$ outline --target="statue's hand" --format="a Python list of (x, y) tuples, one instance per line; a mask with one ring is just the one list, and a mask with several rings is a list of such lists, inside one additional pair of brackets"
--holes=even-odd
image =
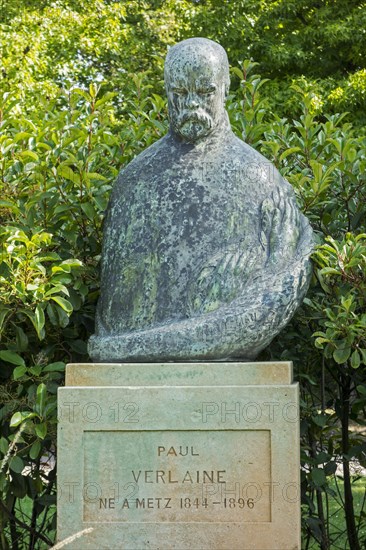
[(298, 245), (301, 228), (300, 212), (294, 202), (276, 189), (272, 194), (272, 196), (267, 198), (262, 202), (261, 209), (261, 233), (260, 242), (266, 256), (266, 264), (275, 264), (280, 261), (282, 262), (294, 256)]

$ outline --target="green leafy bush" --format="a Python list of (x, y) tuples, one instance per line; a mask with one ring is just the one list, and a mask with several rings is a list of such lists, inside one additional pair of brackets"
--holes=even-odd
[[(313, 537), (322, 548), (333, 548), (340, 533), (331, 531), (329, 498), (336, 498), (344, 512), (348, 545), (353, 549), (359, 549), (365, 541), (365, 502), (356, 516), (352, 493), (351, 466), (366, 467), (366, 446), (362, 432), (365, 423), (366, 397), (365, 369), (366, 363), (366, 234), (365, 166), (366, 158), (366, 139), (355, 135), (352, 125), (343, 123), (344, 115), (321, 116), (311, 89), (306, 84), (303, 89), (297, 86), (293, 87), (301, 111), (293, 121), (276, 116), (267, 126), (260, 144), (261, 151), (273, 161), (294, 187), (301, 207), (311, 221), (317, 235), (318, 245), (314, 253), (314, 274), (311, 286), (304, 304), (286, 331), (281, 334), (265, 353), (265, 358), (294, 360), (302, 395), (302, 471), (304, 544), (308, 545)], [(339, 465), (344, 479), (343, 496), (336, 495), (330, 484)]]

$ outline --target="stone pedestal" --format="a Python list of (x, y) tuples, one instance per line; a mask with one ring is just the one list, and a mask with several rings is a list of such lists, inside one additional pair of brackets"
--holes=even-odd
[(73, 364), (67, 366), (66, 387), (59, 389), (58, 476), (58, 541), (91, 526), (92, 531), (69, 544), (67, 548), (140, 550), (144, 549), (231, 550), (300, 550), (300, 511), (298, 386), (292, 382), (292, 367), (290, 363), (217, 363)]

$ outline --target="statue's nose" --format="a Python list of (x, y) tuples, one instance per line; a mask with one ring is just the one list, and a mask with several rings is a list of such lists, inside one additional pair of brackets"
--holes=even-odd
[(187, 98), (187, 106), (190, 108), (197, 108), (199, 107), (199, 103), (198, 99), (195, 94), (189, 94)]

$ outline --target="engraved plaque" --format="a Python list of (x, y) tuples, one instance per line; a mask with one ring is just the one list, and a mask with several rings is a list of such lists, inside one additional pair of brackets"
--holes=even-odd
[(228, 431), (183, 431), (147, 431), (139, 432), (117, 431), (110, 432), (90, 431), (84, 434), (84, 475), (85, 487), (83, 517), (84, 521), (149, 522), (153, 521), (182, 522), (198, 521), (209, 522), (267, 522), (271, 520), (270, 486), (271, 474), (270, 430)]

